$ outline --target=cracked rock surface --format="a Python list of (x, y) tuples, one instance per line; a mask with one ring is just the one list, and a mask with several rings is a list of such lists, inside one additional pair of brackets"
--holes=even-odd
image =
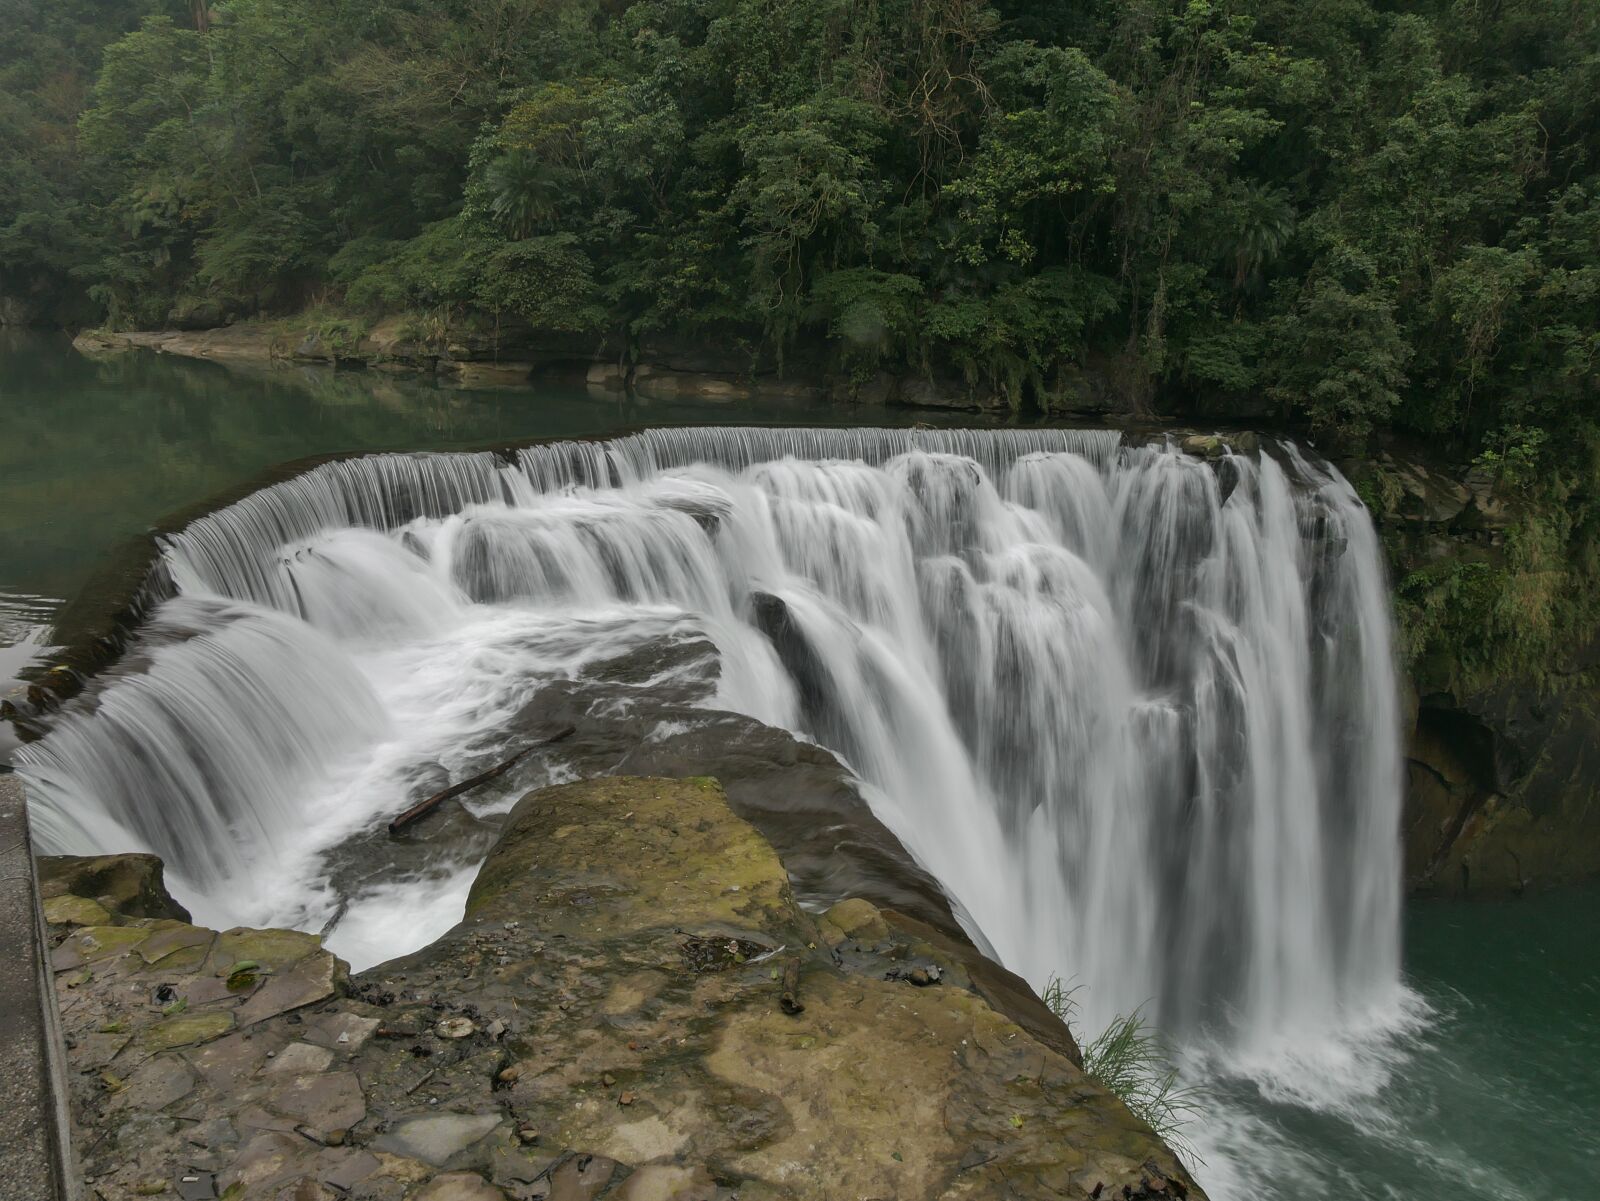
[(132, 916), (109, 895), (81, 897), (57, 885), (51, 913), (57, 986), (69, 1045), (76, 1144), (91, 1198), (166, 1197), (280, 1201), (719, 1201), (789, 1198), (1177, 1198), (1202, 1196), (1162, 1141), (1079, 1069), (1069, 1034), (1028, 1010), (1025, 1028), (1005, 1015), (1007, 973), (927, 926), (853, 898), (815, 919), (797, 905), (773, 847), (730, 809), (719, 784), (706, 778), (605, 777), (531, 792), (511, 813), (472, 890), (463, 922), (427, 948), (354, 977), (313, 936), (290, 931), (207, 931), (172, 916)]

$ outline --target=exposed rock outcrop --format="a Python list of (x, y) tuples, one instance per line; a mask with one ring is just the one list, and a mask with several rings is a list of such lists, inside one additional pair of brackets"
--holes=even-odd
[[(1457, 657), (1444, 647), (1412, 662), (1408, 678), (1407, 805), (1404, 821), (1406, 880), (1414, 893), (1501, 895), (1560, 884), (1600, 873), (1600, 659), (1591, 648), (1577, 648), (1563, 669), (1540, 676), (1513, 673), (1488, 682), (1468, 680)], [(1418, 452), (1387, 451), (1372, 461), (1347, 464), (1345, 470), (1365, 496), (1385, 544), (1397, 587), (1414, 573), (1502, 562), (1504, 536), (1515, 516), (1512, 502), (1486, 470), (1457, 471)]]
[(965, 954), (860, 900), (813, 919), (796, 904), (780, 859), (710, 780), (612, 777), (533, 792), (514, 809), (472, 889), (463, 922), (427, 949), (345, 981), (341, 965), (310, 936), (281, 931), (208, 931), (175, 920), (113, 916), (111, 925), (57, 924), (56, 973), (69, 1040), (81, 1159), (102, 1201), (138, 1196), (449, 1201), (622, 1199), (1199, 1197), (1181, 1166), (1148, 1128), (1080, 1071), (1064, 1028), (1043, 1039), (995, 1011)]
[(86, 331), (76, 336), (72, 344), (79, 352), (91, 355), (115, 354), (144, 349), (187, 357), (239, 363), (261, 363), (292, 357), (293, 340), (281, 328), (266, 324), (241, 323), (234, 325), (199, 330), (179, 329), (160, 331), (111, 332), (96, 330)]
[(1422, 696), (1407, 753), (1408, 801), (1406, 821), (1407, 879), (1414, 891), (1443, 895), (1504, 894), (1562, 884), (1600, 873), (1600, 682), (1585, 675), (1542, 685), (1532, 680), (1508, 681), (1503, 687), (1460, 695), (1445, 691)]
[[(165, 919), (189, 922), (192, 916), (166, 892), (163, 861), (151, 854), (124, 854), (103, 856), (49, 856), (38, 859), (39, 889), (47, 921), (70, 921), (78, 925), (109, 924), (114, 917)], [(97, 910), (99, 923), (82, 919)]]
[[(520, 769), (527, 782), (608, 775), (714, 776), (724, 787), (735, 813), (755, 826), (777, 849), (798, 899), (809, 909), (824, 908), (845, 896), (859, 896), (966, 945), (966, 939), (940, 887), (873, 814), (852, 774), (830, 750), (745, 716), (712, 708), (719, 668), (714, 644), (687, 626), (677, 634), (653, 640), (624, 655), (587, 664), (575, 679), (546, 683), (495, 739), (480, 745), (480, 760), (461, 774), (488, 767), (559, 730), (574, 731), (553, 745), (535, 747)], [(482, 861), (504, 818), (475, 797), (446, 803), (400, 839), (378, 828), (338, 847), (326, 865), (337, 893), (352, 897), (372, 882), (434, 874), (457, 863)]]
[[(511, 814), (467, 901), (467, 919), (432, 946), (349, 981), (314, 937), (283, 931), (210, 931), (166, 918), (110, 915), (110, 924), (84, 924), (62, 909), (55, 963), (69, 1038), (82, 1160), (99, 1199), (151, 1196), (439, 1201), (553, 1198), (988, 1198), (992, 1196), (1199, 1196), (1161, 1141), (1078, 1069), (1069, 1036), (1040, 1039), (990, 1007), (964, 954), (857, 899), (814, 922), (796, 903), (772, 846), (732, 812), (713, 780), (616, 777), (533, 792)], [(96, 877), (57, 873), (93, 893)]]

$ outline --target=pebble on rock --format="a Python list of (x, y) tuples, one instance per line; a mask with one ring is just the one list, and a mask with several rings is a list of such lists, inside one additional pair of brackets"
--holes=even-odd
[(457, 1040), (468, 1037), (476, 1031), (477, 1027), (471, 1019), (463, 1017), (455, 1017), (442, 1020), (435, 1026), (435, 1032), (439, 1037), (452, 1040)]

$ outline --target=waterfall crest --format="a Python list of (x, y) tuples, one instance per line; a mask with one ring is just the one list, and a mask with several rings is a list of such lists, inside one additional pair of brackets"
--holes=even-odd
[(1336, 1024), (1398, 985), (1400, 751), (1386, 582), (1369, 517), (1342, 476), (1287, 444), (1205, 462), (1166, 444), (1128, 445), (1112, 431), (729, 430), (674, 429), (493, 455), (376, 456), (325, 465), (194, 523), (162, 546), (179, 597), (159, 612), (138, 668), (107, 682), (19, 760), (41, 800), (43, 837), (61, 849), (151, 847), (202, 895), (262, 869), (329, 811), (348, 830), (393, 809), (393, 785), (410, 763), (486, 734), (531, 691), (622, 642), (688, 619), (719, 649), (719, 704), (796, 730), (837, 751), (866, 784), (876, 812), (948, 892), (980, 941), (1037, 986), (1056, 973), (1076, 982), (1089, 1027), (1139, 1006), (1172, 1033), (1205, 1033), (1237, 1043)]

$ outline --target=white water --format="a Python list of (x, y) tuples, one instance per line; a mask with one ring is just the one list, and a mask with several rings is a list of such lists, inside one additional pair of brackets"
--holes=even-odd
[[(976, 938), (1038, 987), (1056, 973), (1075, 983), (1088, 1028), (1137, 1007), (1218, 1070), (1360, 1095), (1382, 1074), (1354, 1049), (1399, 1021), (1399, 745), (1386, 590), (1373, 528), (1347, 483), (1291, 448), (1209, 464), (1161, 446), (1123, 447), (1116, 432), (666, 430), (608, 442), (531, 448), (513, 464), (478, 456), (377, 456), (325, 466), (196, 522), (164, 548), (180, 596), (156, 616), (142, 669), (115, 681), (18, 758), (39, 800), (43, 837), (60, 851), (154, 849), (206, 920), (319, 922), (334, 903), (317, 882), (317, 851), (393, 812), (422, 764), (456, 767), (545, 681), (690, 621), (716, 643), (723, 663), (718, 704), (805, 732), (840, 753), (865, 780), (877, 814), (943, 884)], [(332, 943), (364, 963), (420, 945), (459, 917), (462, 877), (389, 886), (354, 907)]]

